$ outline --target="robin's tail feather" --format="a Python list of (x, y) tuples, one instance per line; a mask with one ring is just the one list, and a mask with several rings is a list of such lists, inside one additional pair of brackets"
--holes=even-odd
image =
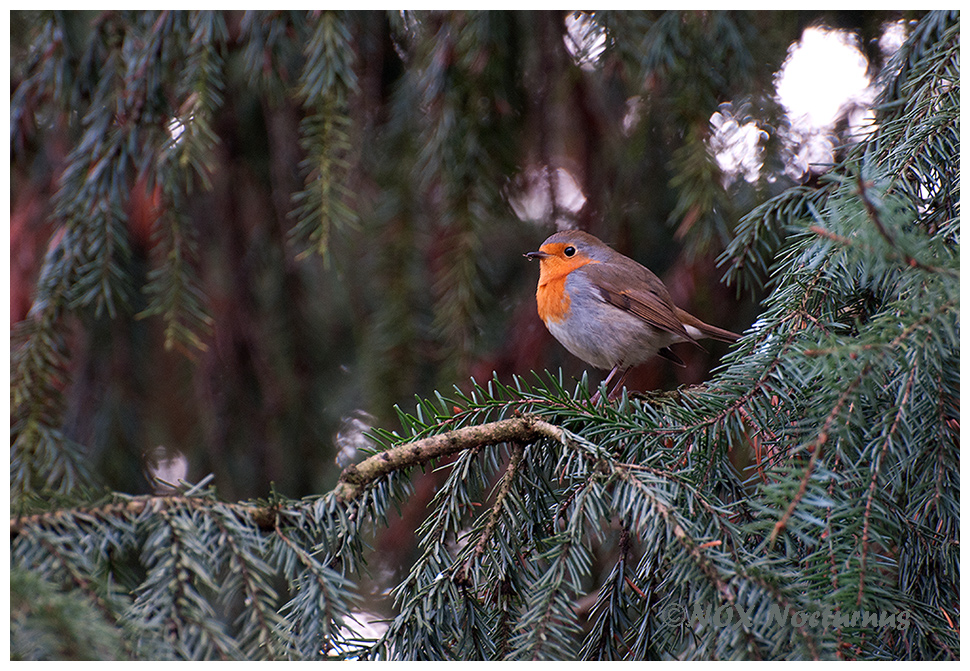
[(694, 316), (679, 308), (675, 307), (675, 313), (677, 317), (685, 327), (691, 327), (701, 332), (702, 336), (724, 342), (734, 342), (739, 339), (739, 335), (721, 328), (707, 324)]

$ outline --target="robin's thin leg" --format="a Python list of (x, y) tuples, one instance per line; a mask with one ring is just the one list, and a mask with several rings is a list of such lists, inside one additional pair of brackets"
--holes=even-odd
[(612, 389), (608, 394), (607, 399), (611, 401), (615, 399), (623, 384), (628, 373), (631, 368), (625, 368), (622, 372)]
[[(613, 368), (604, 381), (601, 386), (605, 387), (608, 391), (610, 388), (610, 383), (620, 370), (620, 366), (618, 365)], [(598, 388), (591, 400), (591, 403), (595, 405), (600, 399), (600, 393)], [(622, 371), (622, 375), (620, 377), (620, 383), (625, 377), (628, 369)], [(608, 399), (612, 397), (612, 394), (608, 394)]]

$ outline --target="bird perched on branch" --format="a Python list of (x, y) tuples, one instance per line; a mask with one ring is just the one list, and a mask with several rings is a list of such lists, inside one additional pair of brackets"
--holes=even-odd
[(674, 343), (689, 342), (696, 344), (698, 339), (707, 338), (733, 343), (740, 336), (729, 331), (709, 325), (674, 305), (666, 287), (656, 275), (644, 266), (612, 249), (596, 237), (581, 231), (569, 230), (556, 233), (546, 239), (538, 250), (524, 254), (527, 258), (540, 260), (540, 272), (536, 295), (539, 316), (552, 334), (569, 352), (595, 367), (611, 370), (604, 384), (608, 387), (616, 374), (620, 376), (608, 397), (613, 398), (630, 368), (658, 355), (682, 365), (681, 359), (667, 348)]

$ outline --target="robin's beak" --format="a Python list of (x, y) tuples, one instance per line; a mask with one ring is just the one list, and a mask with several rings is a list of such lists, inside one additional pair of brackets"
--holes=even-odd
[(540, 259), (541, 260), (552, 256), (546, 252), (540, 251), (531, 251), (522, 255), (530, 260)]

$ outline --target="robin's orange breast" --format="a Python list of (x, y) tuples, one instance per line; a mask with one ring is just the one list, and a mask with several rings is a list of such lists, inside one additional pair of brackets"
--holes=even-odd
[(570, 295), (566, 288), (567, 281), (571, 273), (590, 263), (600, 263), (587, 257), (570, 258), (566, 260), (556, 256), (552, 256), (542, 260), (539, 280), (536, 293), (537, 306), (539, 315), (545, 324), (562, 322), (569, 314), (571, 307), (571, 300)]
[(567, 273), (541, 284), (537, 288), (536, 297), (539, 317), (547, 324), (551, 323), (558, 323), (564, 320), (569, 313), (571, 302), (569, 295), (565, 289), (565, 283), (569, 273)]

